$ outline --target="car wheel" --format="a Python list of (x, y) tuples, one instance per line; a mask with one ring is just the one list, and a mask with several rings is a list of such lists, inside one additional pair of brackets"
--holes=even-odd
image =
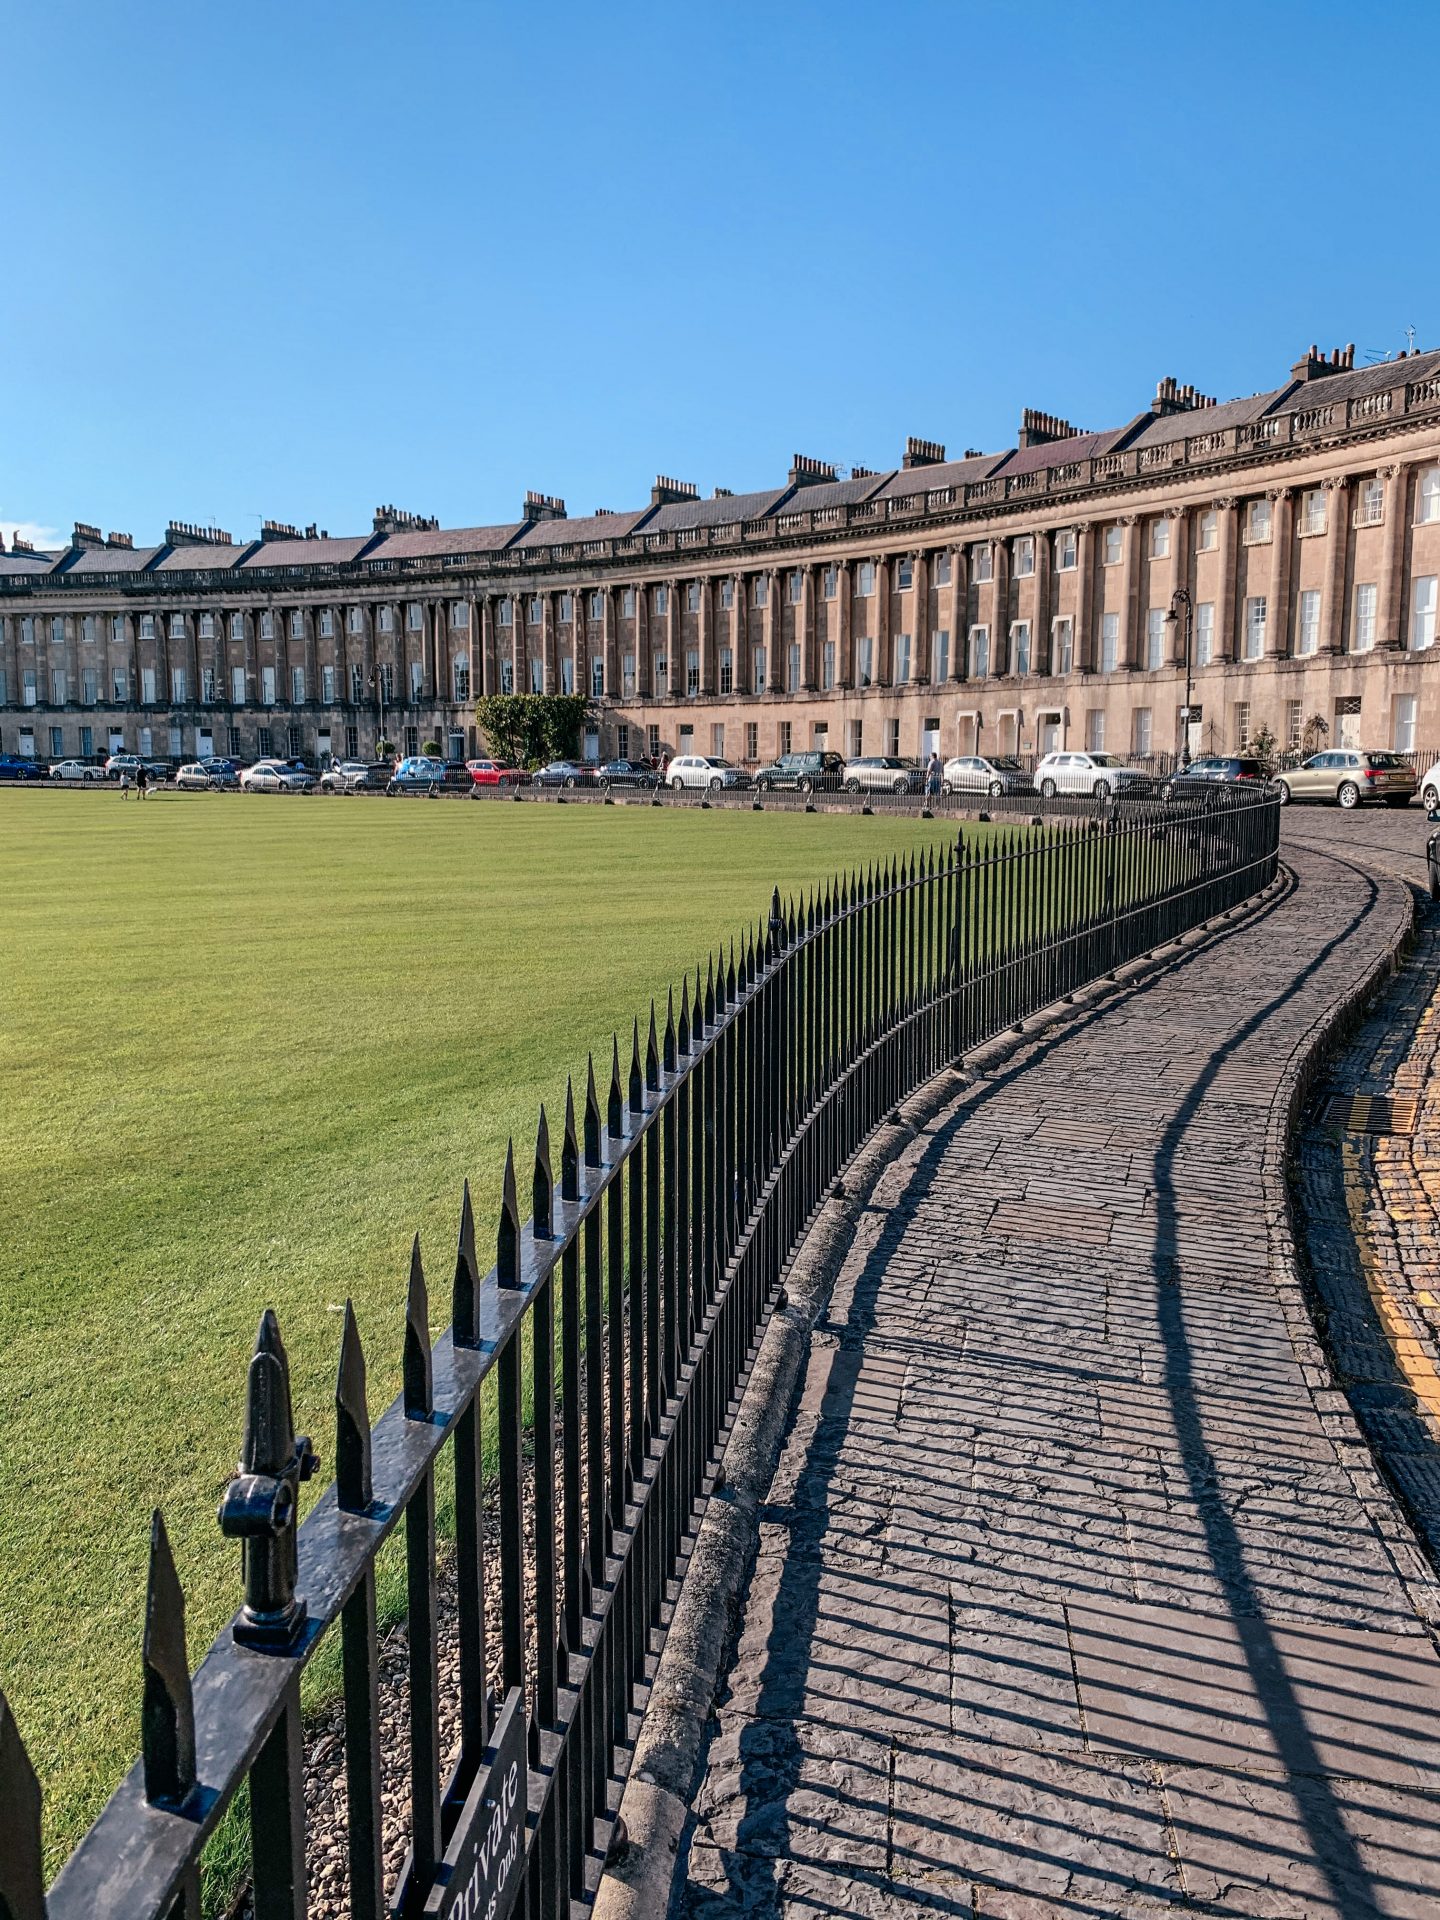
[(1102, 780), (1096, 782), (1092, 789), (1092, 798), (1102, 805), (1109, 803), (1113, 796), (1113, 790), (1108, 782)]
[(713, 776), (708, 783), (709, 792), (713, 794), (720, 792), (723, 788), (723, 779), (718, 776)]
[(1288, 784), (1282, 779), (1275, 779), (1272, 784), (1273, 795), (1281, 806), (1291, 804), (1293, 796)]
[(566, 776), (563, 783), (567, 789), (574, 789), (577, 783), (575, 776)]
[(892, 786), (892, 792), (898, 796), (904, 796), (909, 790), (909, 782), (903, 779), (899, 779), (894, 782)]
[(684, 783), (681, 778), (677, 777), (670, 782), (672, 792), (676, 794), (683, 792), (684, 787)]
[(1427, 786), (1422, 793), (1422, 803), (1427, 812), (1435, 809), (1440, 802), (1440, 795), (1435, 787)]
[(1360, 792), (1358, 787), (1354, 782), (1346, 781), (1339, 788), (1336, 795), (1337, 804), (1343, 809), (1350, 810), (1356, 807), (1360, 801)]
[(1002, 795), (1004, 790), (1003, 783), (999, 779), (990, 781), (988, 788), (989, 795), (993, 797), (998, 797)]
[(1047, 778), (1042, 781), (1040, 790), (1042, 798), (1049, 800), (1053, 799), (1057, 793), (1056, 783), (1053, 778)]
[(807, 776), (801, 780), (799, 784), (799, 791), (804, 795), (808, 796), (813, 794), (814, 790), (814, 781)]
[(845, 783), (847, 793), (854, 795), (858, 795), (861, 790), (860, 784), (858, 780), (852, 779)]

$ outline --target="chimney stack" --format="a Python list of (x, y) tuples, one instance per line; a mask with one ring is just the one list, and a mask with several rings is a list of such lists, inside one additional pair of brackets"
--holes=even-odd
[(911, 436), (907, 437), (902, 464), (903, 469), (908, 470), (929, 465), (942, 464), (945, 459), (945, 446), (941, 443), (931, 442)]
[(230, 546), (235, 544), (230, 533), (212, 526), (208, 527), (172, 519), (166, 529), (164, 544), (171, 547), (195, 546)]
[(405, 531), (436, 532), (439, 527), (438, 518), (428, 517), (398, 509), (392, 504), (379, 506), (375, 510), (372, 524), (374, 533), (395, 533)]
[(699, 499), (698, 487), (695, 483), (683, 482), (667, 476), (657, 475), (651, 491), (650, 505), (654, 507)]
[(521, 516), (525, 521), (538, 522), (566, 519), (566, 510), (563, 498), (545, 495), (532, 491), (527, 491)]
[(105, 543), (100, 527), (87, 523), (75, 522), (71, 542), (72, 548), (76, 550), (104, 549)]
[(1060, 417), (1026, 407), (1023, 411), (1017, 449), (1022, 450), (1074, 437), (1083, 431)]

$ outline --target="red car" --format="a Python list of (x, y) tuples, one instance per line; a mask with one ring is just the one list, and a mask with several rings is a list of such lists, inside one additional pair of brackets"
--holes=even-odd
[(503, 786), (509, 784), (517, 785), (525, 783), (528, 776), (520, 769), (490, 759), (473, 759), (466, 762), (466, 767), (475, 786)]

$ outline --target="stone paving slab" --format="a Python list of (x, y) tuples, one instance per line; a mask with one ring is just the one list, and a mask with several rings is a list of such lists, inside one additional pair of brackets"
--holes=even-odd
[(1194, 1912), (1289, 1919), (1440, 1912), (1440, 1666), (1431, 1632), (1440, 1594), (1374, 1470), (1308, 1318), (1288, 1238), (1282, 1162), (1297, 1072), (1408, 920), (1405, 889), (1320, 853), (1296, 852), (1297, 889), (1262, 916), (969, 1086), (904, 1148), (864, 1214), (824, 1315), (761, 1526), (758, 1556), (673, 1898), (672, 1914), (1128, 1916)]

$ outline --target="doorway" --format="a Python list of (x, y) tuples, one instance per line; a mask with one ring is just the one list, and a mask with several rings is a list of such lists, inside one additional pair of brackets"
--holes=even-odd
[(1061, 745), (1062, 715), (1058, 712), (1042, 712), (1037, 717), (1037, 751), (1042, 756), (1060, 750)]

